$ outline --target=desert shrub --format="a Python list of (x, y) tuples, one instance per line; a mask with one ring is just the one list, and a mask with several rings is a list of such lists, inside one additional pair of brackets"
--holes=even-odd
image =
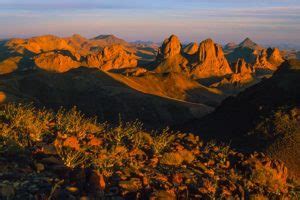
[(88, 167), (90, 164), (90, 156), (84, 152), (72, 148), (66, 147), (59, 147), (61, 148), (56, 148), (57, 152), (61, 159), (64, 163), (64, 165), (72, 169), (76, 168), (77, 167)]
[(64, 134), (71, 135), (75, 135), (79, 138), (83, 138), (88, 134), (95, 134), (101, 132), (104, 128), (98, 123), (96, 118), (87, 118), (79, 111), (75, 107), (68, 111), (63, 110), (65, 109), (60, 109), (57, 113), (55, 117), (56, 119), (56, 130)]
[(177, 134), (173, 133), (170, 133), (168, 128), (167, 128), (163, 130), (161, 134), (154, 133), (152, 147), (154, 154), (159, 154), (166, 150), (166, 148), (170, 146), (170, 144), (174, 141), (176, 137), (174, 136)]
[(263, 138), (266, 139), (274, 139), (274, 137), (291, 133), (295, 132), (299, 127), (299, 115), (300, 117), (299, 109), (295, 108), (281, 108), (278, 110), (273, 112), (270, 116), (263, 119), (256, 125), (254, 130), (249, 133), (249, 134), (253, 134)]
[(127, 148), (123, 146), (117, 146), (111, 149), (104, 149), (99, 152), (96, 155), (95, 153), (92, 161), (95, 168), (102, 174), (106, 176), (110, 176), (116, 169), (117, 168), (125, 164), (128, 157), (126, 156), (128, 151), (127, 152)]
[(106, 131), (105, 136), (108, 141), (111, 145), (112, 146), (127, 145), (131, 145), (134, 147), (138, 147), (142, 143), (141, 139), (138, 134), (138, 133), (142, 132), (142, 123), (138, 121), (123, 123), (120, 119), (119, 124), (117, 127), (113, 127), (111, 128)]
[(12, 139), (22, 146), (31, 146), (33, 142), (41, 141), (45, 135), (50, 134), (49, 129), (50, 124), (54, 117), (53, 113), (44, 109), (39, 109), (41, 110), (35, 109), (32, 105), (28, 105), (18, 104), (19, 105), (12, 104), (4, 105), (4, 109), (1, 111), (0, 116), (1, 123), (0, 130), (2, 137), (7, 137)]

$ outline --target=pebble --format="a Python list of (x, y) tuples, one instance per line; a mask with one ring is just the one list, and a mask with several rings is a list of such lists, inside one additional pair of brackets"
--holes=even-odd
[(44, 171), (45, 170), (45, 166), (41, 163), (37, 163), (36, 162), (35, 167), (38, 173), (39, 172)]

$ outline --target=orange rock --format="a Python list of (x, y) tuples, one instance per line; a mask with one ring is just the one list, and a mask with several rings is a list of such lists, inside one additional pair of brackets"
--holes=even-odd
[(167, 59), (167, 58), (175, 56), (180, 54), (181, 52), (181, 45), (180, 41), (178, 37), (174, 35), (172, 35), (167, 39), (165, 39), (161, 48), (159, 49), (158, 58), (163, 59)]
[(245, 61), (244, 59), (240, 58), (235, 64), (233, 70), (234, 73), (238, 74), (241, 73), (239, 74), (253, 73), (254, 71)]
[(198, 62), (197, 63), (193, 68), (191, 74), (195, 75), (196, 77), (201, 78), (215, 77), (227, 75), (232, 73), (232, 71), (224, 55), (222, 48), (218, 45), (214, 43), (212, 39), (208, 39), (200, 43), (199, 49), (197, 54), (198, 58)]
[(92, 137), (88, 143), (89, 146), (100, 146), (103, 142), (101, 139), (94, 137)]
[(35, 61), (36, 66), (47, 71), (59, 72), (61, 72), (59, 73), (68, 71), (71, 69), (77, 68), (81, 66), (81, 63), (76, 61), (72, 59), (71, 54), (70, 55), (66, 55), (59, 53), (53, 52), (50, 52), (46, 53), (40, 54), (34, 58), (34, 63)]
[(183, 179), (183, 178), (182, 174), (178, 173), (177, 173), (173, 175), (172, 180), (173, 183), (178, 184), (178, 185), (182, 183)]
[(275, 49), (268, 48), (267, 50), (265, 49), (258, 55), (254, 64), (254, 68), (258, 69), (269, 70), (274, 71), (278, 69), (278, 68), (284, 61), (279, 50), (280, 49), (274, 48)]

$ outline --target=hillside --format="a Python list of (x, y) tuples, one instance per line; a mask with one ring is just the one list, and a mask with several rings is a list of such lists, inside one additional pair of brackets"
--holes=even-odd
[(167, 129), (161, 132), (145, 132), (139, 122), (127, 123), (120, 122), (116, 127), (98, 123), (95, 119), (87, 118), (75, 109), (69, 111), (61, 110), (56, 113), (45, 109), (39, 110), (31, 106), (10, 104), (1, 108), (0, 117), (0, 150), (1, 160), (0, 199), (104, 199), (108, 198), (119, 199), (217, 199), (225, 198), (250, 199), (297, 199), (294, 186), (287, 176), (288, 170), (282, 162), (270, 159), (264, 155), (256, 153), (249, 155), (239, 153), (226, 146), (218, 146), (213, 143), (204, 144), (198, 137), (192, 134), (172, 133)]
[(299, 155), (300, 144), (299, 127), (300, 86), (298, 81), (300, 77), (300, 62), (296, 60), (291, 60), (282, 64), (278, 71), (270, 79), (265, 79), (260, 83), (249, 88), (239, 94), (235, 97), (230, 97), (223, 101), (221, 105), (212, 113), (200, 120), (196, 120), (184, 125), (191, 128), (190, 131), (199, 133), (207, 138), (220, 140), (229, 142), (234, 147), (243, 151), (263, 151), (275, 158), (283, 159), (291, 171), (298, 179), (300, 174), (299, 168), (300, 164)]
[(5, 102), (33, 102), (37, 105), (58, 110), (61, 106), (67, 109), (76, 106), (82, 111), (90, 116), (96, 115), (101, 122), (108, 121), (112, 123), (118, 122), (119, 116), (126, 121), (131, 121), (137, 119), (141, 120), (147, 128), (159, 128), (167, 126), (191, 119), (194, 117), (200, 117), (213, 110), (211, 107), (203, 104), (192, 103), (185, 101), (152, 95), (141, 92), (123, 83), (109, 74), (96, 69), (83, 68), (74, 69), (64, 73), (52, 73), (45, 71), (35, 71), (11, 74), (1, 77), (0, 84), (0, 89), (6, 96)]

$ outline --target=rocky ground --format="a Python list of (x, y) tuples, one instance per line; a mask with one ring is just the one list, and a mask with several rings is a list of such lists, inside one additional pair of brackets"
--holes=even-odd
[(299, 190), (288, 177), (288, 170), (282, 162), (270, 159), (262, 153), (242, 154), (232, 149), (227, 145), (221, 145), (213, 142), (205, 143), (196, 135), (180, 133), (173, 133), (167, 129), (160, 133), (156, 132), (145, 132), (139, 122), (127, 123), (121, 123), (116, 127), (111, 127), (106, 124), (99, 124), (93, 119), (87, 119), (79, 112), (74, 109), (67, 112), (62, 110), (57, 113), (45, 110), (38, 110), (30, 106), (18, 105), (7, 105), (0, 110), (0, 199), (146, 199), (299, 199)]

